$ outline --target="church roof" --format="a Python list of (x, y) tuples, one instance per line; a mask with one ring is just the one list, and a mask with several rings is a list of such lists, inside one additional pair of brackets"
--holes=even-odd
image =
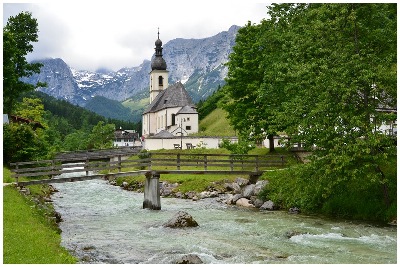
[(171, 133), (165, 130), (161, 130), (161, 131), (153, 136), (156, 138), (170, 138), (175, 136)]
[(189, 95), (181, 82), (180, 81), (170, 86), (166, 89), (160, 92), (149, 106), (145, 110), (143, 113), (144, 114), (152, 112), (156, 112), (163, 109), (170, 108), (179, 107), (183, 107), (187, 106), (193, 109), (195, 106), (192, 101)]
[(194, 108), (191, 106), (185, 106), (181, 108), (177, 113), (178, 114), (196, 114), (198, 113), (195, 108)]

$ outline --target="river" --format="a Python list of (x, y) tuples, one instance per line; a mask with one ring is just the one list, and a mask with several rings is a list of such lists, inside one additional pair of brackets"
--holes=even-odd
[[(397, 227), (387, 226), (383, 227), (375, 226), (367, 223), (328, 219), (298, 214), (293, 215), (283, 211), (270, 212), (245, 209), (222, 204), (213, 199), (206, 199), (197, 201), (169, 198), (161, 198), (161, 210), (157, 211), (142, 209), (143, 195), (112, 186), (101, 179), (81, 182), (53, 184), (60, 191), (52, 197), (56, 211), (60, 213), (63, 219), (59, 226), (62, 231), (62, 245), (80, 259), (82, 263), (173, 263), (184, 255), (195, 254), (205, 263), (261, 264), (322, 263), (344, 264), (349, 263), (367, 264), (372, 263), (397, 263)], [(199, 228), (175, 229), (161, 227), (180, 210), (188, 212), (198, 222)], [(289, 237), (288, 232), (296, 232), (296, 235)]]

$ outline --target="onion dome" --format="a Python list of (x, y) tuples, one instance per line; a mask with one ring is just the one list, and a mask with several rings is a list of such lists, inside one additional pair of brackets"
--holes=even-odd
[(155, 42), (155, 56), (152, 61), (151, 64), (152, 71), (153, 70), (166, 70), (167, 66), (166, 62), (165, 61), (162, 56), (162, 42), (159, 37), (159, 31), (158, 33), (158, 38)]

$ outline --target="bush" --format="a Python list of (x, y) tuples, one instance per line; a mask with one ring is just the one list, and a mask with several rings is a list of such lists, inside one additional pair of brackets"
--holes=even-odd
[(8, 163), (12, 162), (25, 161), (39, 160), (45, 158), (47, 154), (49, 148), (46, 143), (44, 136), (41, 131), (41, 129), (33, 130), (29, 124), (10, 123), (8, 124), (3, 124), (3, 163)]
[(220, 148), (224, 148), (228, 150), (233, 154), (248, 154), (249, 151), (255, 148), (254, 144), (248, 143), (250, 142), (240, 140), (238, 143), (233, 143), (229, 140), (225, 139), (223, 139), (220, 145)]
[[(396, 174), (396, 158), (387, 161), (382, 167), (385, 173), (386, 182), (367, 179), (362, 175), (355, 177), (346, 177), (343, 175), (336, 178), (334, 183), (328, 179), (324, 179), (319, 175), (312, 163), (301, 165), (292, 166), (285, 170), (281, 170), (265, 173), (262, 178), (268, 179), (270, 183), (264, 188), (260, 195), (264, 200), (270, 199), (285, 209), (295, 206), (305, 212), (320, 213), (331, 216), (346, 218), (388, 222), (396, 218), (397, 214), (397, 196), (395, 192), (397, 191)], [(384, 195), (386, 194), (390, 201), (388, 206)]]

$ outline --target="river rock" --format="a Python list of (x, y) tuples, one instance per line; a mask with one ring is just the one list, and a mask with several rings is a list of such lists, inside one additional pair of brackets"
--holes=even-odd
[(274, 203), (274, 201), (273, 203), (270, 199), (269, 201), (266, 201), (260, 208), (260, 210), (272, 210), (276, 209), (276, 207)]
[(250, 203), (250, 200), (246, 198), (240, 198), (237, 202), (236, 200), (236, 205), (239, 206), (250, 208), (254, 207), (254, 205)]
[(291, 230), (286, 232), (285, 231), (285, 236), (290, 239), (291, 237), (304, 234), (308, 234), (306, 233), (297, 231)]
[(196, 192), (192, 191), (189, 191), (185, 193), (185, 197), (189, 199), (193, 199), (197, 195)]
[(176, 261), (175, 260), (175, 264), (202, 264), (203, 262), (197, 255), (193, 254), (187, 254), (189, 255), (185, 255), (180, 259)]
[(233, 204), (232, 203), (233, 195), (231, 194), (225, 194), (224, 197), (221, 198), (219, 202), (229, 205)]
[(178, 192), (175, 193), (175, 197), (178, 198), (184, 198), (184, 194), (183, 193), (178, 191)]
[(224, 186), (225, 191), (233, 191), (234, 190), (233, 185), (233, 183), (225, 183)]
[(256, 208), (260, 208), (264, 203), (265, 202), (259, 199), (255, 199), (253, 202), (253, 204)]
[(296, 207), (292, 207), (291, 209), (290, 207), (288, 213), (292, 214), (296, 214), (300, 213), (300, 209)]
[(236, 204), (237, 201), (241, 198), (243, 198), (243, 195), (239, 194), (236, 194), (232, 197), (231, 202), (232, 204)]
[(184, 211), (178, 211), (174, 216), (174, 217), (170, 219), (167, 223), (163, 224), (164, 227), (176, 228), (191, 227), (196, 227), (199, 225), (198, 224), (193, 218), (193, 217), (186, 212)]
[(236, 183), (232, 183), (233, 191), (234, 194), (240, 194), (242, 190), (240, 185), (239, 184), (235, 182)]
[(249, 184), (249, 180), (248, 179), (244, 179), (244, 178), (239, 177), (235, 179), (235, 183), (236, 183), (241, 187), (246, 185)]
[(31, 193), (29, 188), (26, 188), (24, 187), (20, 189), (19, 192), (26, 195), (30, 195)]
[(202, 199), (210, 197), (210, 192), (208, 191), (203, 191), (199, 194), (199, 198)]
[(250, 198), (254, 193), (255, 186), (254, 184), (251, 184), (247, 185), (243, 188), (242, 193), (243, 197), (248, 198)]
[(269, 184), (269, 181), (267, 180), (259, 180), (261, 181), (257, 181), (257, 183), (255, 185), (254, 191), (254, 195), (258, 195), (264, 187), (268, 184)]

